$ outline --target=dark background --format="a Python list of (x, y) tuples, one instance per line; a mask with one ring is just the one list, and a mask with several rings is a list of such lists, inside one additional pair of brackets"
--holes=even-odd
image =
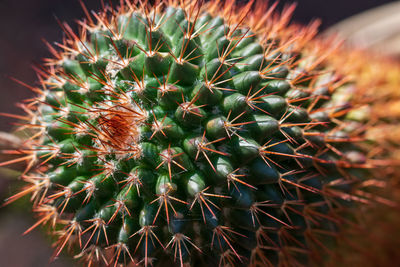
[[(50, 56), (41, 39), (44, 38), (50, 42), (61, 41), (63, 34), (56, 22), (55, 17), (74, 25), (74, 20), (84, 16), (78, 0), (0, 0), (0, 94), (0, 112), (17, 113), (23, 113), (15, 107), (15, 103), (31, 96), (30, 91), (10, 80), (7, 76), (13, 76), (29, 84), (35, 84), (36, 76), (30, 66), (34, 63), (40, 63), (42, 58)], [(49, 265), (48, 261), (53, 250), (38, 229), (26, 236), (21, 238), (21, 233), (34, 223), (31, 214), (24, 214), (27, 209), (15, 208), (19, 204), (15, 204), (10, 207), (0, 208), (0, 266), (20, 267), (33, 266), (71, 266), (71, 262), (64, 258)], [(299, 0), (293, 20), (302, 23), (307, 23), (315, 18), (322, 18), (321, 31), (343, 19), (367, 9), (393, 1), (389, 0)], [(0, 177), (0, 201), (15, 192), (10, 186), (10, 180)], [(11, 120), (0, 116), (0, 131), (9, 131), (12, 127)], [(88, 9), (98, 10), (100, 6), (100, 0), (85, 0)], [(294, 1), (281, 1), (281, 6)], [(119, 1), (111, 1), (115, 3)]]

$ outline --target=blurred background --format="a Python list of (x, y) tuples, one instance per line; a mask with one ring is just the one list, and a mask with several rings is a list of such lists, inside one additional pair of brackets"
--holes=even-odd
[[(42, 61), (42, 58), (51, 56), (41, 39), (45, 38), (49, 43), (62, 40), (63, 34), (55, 19), (74, 25), (74, 21), (84, 16), (78, 0), (0, 0), (0, 91), (3, 95), (0, 99), (0, 112), (23, 114), (14, 104), (31, 96), (31, 92), (27, 89), (10, 80), (10, 75), (28, 84), (35, 84), (36, 76), (31, 66)], [(77, 265), (64, 257), (49, 264), (49, 259), (52, 253), (52, 249), (49, 242), (42, 233), (40, 229), (35, 230), (27, 236), (20, 235), (35, 222), (28, 208), (23, 208), (23, 203), (17, 203), (0, 209), (0, 266), (8, 267), (65, 266)], [(297, 9), (294, 14), (293, 21), (306, 24), (316, 18), (322, 19), (321, 30), (325, 30), (342, 20), (361, 12), (387, 3), (400, 1), (382, 0), (299, 0)], [(0, 177), (0, 204), (6, 197), (15, 193), (15, 183), (11, 183), (11, 179), (4, 177)], [(10, 131), (13, 127), (12, 120), (0, 116), (0, 131)], [(84, 0), (89, 10), (99, 10), (101, 0)], [(281, 0), (280, 6), (294, 2)], [(120, 1), (109, 1), (115, 4)]]

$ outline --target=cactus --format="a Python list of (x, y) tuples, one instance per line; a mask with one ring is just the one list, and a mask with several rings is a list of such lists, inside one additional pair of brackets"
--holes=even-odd
[(350, 205), (369, 202), (369, 195), (361, 193), (358, 185), (372, 177), (368, 169), (374, 166), (373, 159), (369, 158), (358, 127), (354, 128), (351, 103), (343, 99), (349, 93), (343, 89), (346, 80), (323, 62), (330, 49), (313, 42), (317, 23), (304, 27), (288, 24), (294, 6), (286, 7), (280, 15), (261, 0), (239, 7), (232, 1), (159, 1), (154, 6), (145, 1), (127, 1), (117, 9), (107, 8), (82, 20), (80, 34), (75, 34), (67, 24), (61, 24), (67, 38), (58, 50), (49, 45), (54, 57), (46, 61), (46, 66), (38, 71), (41, 87), (31, 87), (39, 95), (22, 105), (27, 114), (21, 126), (29, 135), (23, 148), (14, 151), (23, 155), (19, 159), (1, 163), (5, 165), (27, 160), (28, 165), (21, 178), (29, 184), (22, 191), (6, 200), (10, 203), (30, 193), (38, 221), (27, 232), (40, 225), (48, 225), (50, 233), (56, 237), (54, 258), (66, 247), (89, 266), (96, 263), (157, 265), (171, 261), (181, 266), (242, 266), (299, 265), (318, 255), (311, 253), (318, 247), (327, 247), (345, 219), (339, 216), (340, 210)]

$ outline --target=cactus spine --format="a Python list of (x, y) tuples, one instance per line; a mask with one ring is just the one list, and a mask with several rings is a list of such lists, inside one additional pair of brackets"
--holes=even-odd
[(337, 210), (351, 203), (369, 201), (357, 193), (359, 183), (369, 178), (368, 168), (373, 165), (360, 143), (360, 134), (347, 116), (351, 108), (343, 103), (342, 79), (324, 64), (324, 58), (317, 46), (310, 44), (316, 29), (315, 23), (305, 28), (287, 24), (294, 6), (286, 8), (279, 16), (274, 10), (276, 5), (268, 7), (259, 0), (240, 7), (232, 1), (215, 1), (204, 4), (199, 1), (160, 1), (152, 6), (148, 2), (126, 0), (117, 10), (109, 8), (85, 18), (78, 36), (64, 23), (63, 28), (67, 37), (60, 50), (51, 49), (55, 57), (46, 61), (47, 67), (40, 71), (41, 87), (35, 89), (40, 95), (24, 106), (28, 114), (23, 128), (31, 134), (20, 158), (30, 163), (22, 178), (30, 185), (7, 201), (11, 202), (26, 194), (32, 194), (33, 208), (40, 219), (30, 230), (42, 224), (50, 224), (50, 232), (57, 236), (55, 257), (67, 246), (89, 265), (99, 262), (116, 265), (134, 264), (157, 265), (172, 260), (178, 265), (266, 266), (273, 265), (293, 266), (307, 262), (314, 248), (322, 245), (320, 238), (334, 236), (340, 221)]

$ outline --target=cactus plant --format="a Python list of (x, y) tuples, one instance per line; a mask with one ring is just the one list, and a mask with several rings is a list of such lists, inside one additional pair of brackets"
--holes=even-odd
[(329, 238), (335, 236), (344, 219), (337, 215), (340, 209), (352, 204), (369, 202), (369, 197), (358, 188), (372, 176), (368, 169), (373, 167), (373, 159), (369, 158), (362, 141), (360, 128), (354, 126), (350, 102), (346, 101), (347, 90), (342, 90), (346, 80), (323, 62), (330, 49), (313, 44), (317, 23), (304, 27), (288, 24), (294, 6), (287, 6), (280, 15), (275, 11), (276, 5), (268, 6), (262, 1), (253, 1), (241, 7), (231, 1), (160, 1), (152, 5), (147, 1), (126, 1), (117, 9), (107, 7), (82, 21), (79, 34), (74, 33), (67, 24), (61, 24), (67, 38), (58, 50), (49, 45), (53, 56), (39, 72), (41, 87), (30, 87), (39, 95), (22, 105), (27, 113), (20, 127), (29, 134), (23, 148), (14, 152), (23, 154), (19, 159), (1, 163), (5, 165), (27, 160), (28, 165), (21, 178), (29, 184), (22, 191), (6, 200), (10, 203), (29, 193), (39, 220), (27, 232), (42, 224), (49, 225), (49, 232), (57, 237), (55, 257), (66, 247), (90, 265), (100, 262), (116, 265), (135, 264), (156, 265), (174, 260), (177, 265), (267, 266), (272, 265), (295, 266), (307, 262), (315, 248), (328, 246)]

